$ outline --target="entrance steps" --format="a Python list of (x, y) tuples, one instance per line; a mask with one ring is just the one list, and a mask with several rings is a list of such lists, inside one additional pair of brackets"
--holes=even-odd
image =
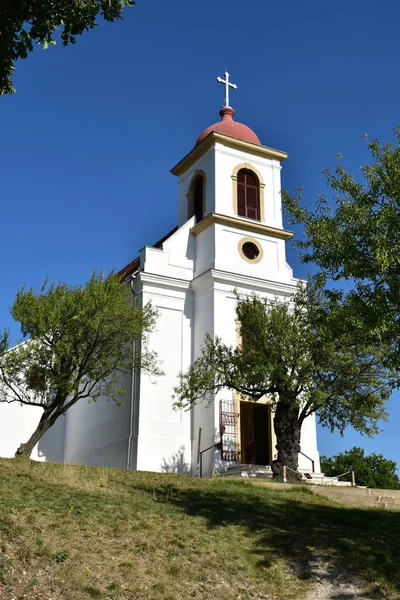
[[(228, 466), (227, 470), (219, 473), (219, 477), (230, 477), (234, 478), (243, 477), (266, 479), (272, 479), (273, 475), (271, 466), (267, 465), (239, 464)], [(343, 482), (331, 477), (325, 477), (324, 473), (313, 473), (305, 469), (300, 469), (299, 472), (301, 474), (304, 481), (311, 484), (346, 487), (351, 486), (351, 482)]]
[(220, 473), (220, 477), (246, 477), (266, 479), (271, 479), (273, 475), (271, 467), (268, 465), (239, 464), (228, 467), (226, 471)]
[(312, 484), (332, 486), (347, 487), (351, 486), (351, 482), (341, 481), (336, 478), (332, 477), (327, 477), (322, 473), (314, 473), (308, 470), (304, 469), (299, 469), (299, 473), (301, 473), (303, 480), (307, 480), (308, 483)]

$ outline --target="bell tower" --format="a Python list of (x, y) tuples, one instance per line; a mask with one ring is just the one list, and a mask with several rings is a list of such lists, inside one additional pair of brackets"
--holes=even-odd
[[(206, 335), (217, 336), (229, 345), (237, 345), (236, 302), (235, 290), (240, 294), (256, 293), (262, 297), (289, 298), (296, 290), (298, 283), (286, 261), (285, 243), (293, 234), (283, 228), (281, 204), (281, 165), (287, 157), (286, 153), (263, 145), (255, 132), (245, 125), (234, 120), (235, 112), (229, 101), (229, 91), (238, 87), (229, 81), (229, 73), (225, 72), (225, 78), (216, 78), (225, 88), (225, 102), (219, 113), (221, 120), (206, 128), (199, 136), (194, 147), (171, 171), (179, 178), (178, 211), (178, 227), (190, 227), (190, 234), (195, 246), (193, 266), (193, 278), (190, 283), (194, 301), (193, 338), (193, 361), (199, 355)], [(249, 407), (228, 390), (222, 390), (211, 405), (200, 404), (193, 407), (192, 456), (194, 462), (199, 448), (212, 447), (219, 430), (224, 441), (219, 460), (223, 466), (228, 461), (249, 462), (250, 430), (259, 419), (249, 412)], [(272, 460), (275, 450), (274, 436), (270, 409), (259, 407), (258, 413), (263, 414), (263, 439), (269, 442), (255, 454), (264, 461)], [(211, 452), (204, 456), (203, 473), (210, 473), (213, 468)], [(223, 421), (226, 417), (230, 424), (229, 436)], [(238, 420), (234, 422), (235, 413)]]
[(234, 120), (235, 111), (229, 104), (229, 90), (238, 88), (229, 81), (229, 73), (225, 71), (225, 79), (217, 78), (219, 82), (225, 85), (225, 103), (219, 112), (221, 120), (206, 128), (199, 136), (193, 149), (171, 170), (179, 178), (178, 211), (178, 226), (181, 226), (194, 216), (196, 221), (190, 232), (196, 236), (196, 256), (195, 277), (210, 268), (260, 277), (277, 278), (279, 270), (283, 276), (292, 277), (286, 264), (285, 242), (293, 234), (283, 229), (281, 205), (281, 164), (287, 157), (286, 153), (263, 145), (255, 132), (245, 125)]

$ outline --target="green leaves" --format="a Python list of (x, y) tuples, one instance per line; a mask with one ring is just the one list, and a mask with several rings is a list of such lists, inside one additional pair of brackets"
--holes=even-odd
[[(366, 455), (363, 449), (356, 447), (349, 450), (338, 454), (330, 458), (321, 455), (321, 470), (328, 476), (335, 476), (340, 475), (352, 469), (355, 472), (357, 485), (366, 486), (371, 488), (392, 489), (400, 489), (399, 479), (396, 473), (396, 463), (391, 460), (385, 459), (382, 454), (376, 454)], [(350, 474), (341, 479), (345, 481), (351, 481)]]
[(220, 339), (207, 337), (200, 356), (185, 374), (181, 374), (179, 384), (175, 390), (175, 406), (187, 408), (204, 400), (212, 400), (220, 390), (227, 388), (256, 400), (266, 396), (274, 408), (281, 402), (297, 413), (300, 422), (316, 411), (322, 424), (342, 431), (348, 424), (368, 434), (376, 431), (378, 421), (385, 417), (385, 403), (391, 391), (390, 373), (383, 365), (384, 357), (379, 346), (374, 346), (368, 338), (363, 339), (357, 331), (344, 325), (338, 305), (332, 298), (328, 302), (319, 289), (311, 287), (307, 292), (302, 289), (288, 302), (260, 298), (256, 296), (238, 298), (237, 311), (241, 344), (235, 347), (225, 345)]
[(353, 173), (347, 173), (339, 161), (334, 172), (326, 171), (327, 181), (334, 194), (331, 203), (321, 211), (318, 205), (313, 211), (303, 206), (298, 190), (292, 197), (284, 192), (284, 205), (293, 223), (303, 223), (305, 228), (305, 241), (298, 244), (302, 252), (301, 258), (305, 263), (312, 262), (317, 265), (319, 282), (333, 282), (326, 294), (326, 298), (333, 292), (340, 299), (343, 309), (343, 316), (357, 329), (378, 339), (381, 345), (386, 347), (387, 364), (396, 370), (400, 370), (400, 355), (398, 342), (400, 334), (400, 129), (394, 129), (395, 143), (380, 144), (378, 140), (366, 141), (372, 156), (372, 162), (361, 168), (365, 181), (357, 182)]
[(121, 19), (125, 7), (134, 7), (135, 1), (129, 0), (43, 0), (39, 3), (33, 0), (21, 0), (17, 3), (13, 0), (3, 0), (0, 9), (0, 95), (15, 93), (12, 83), (14, 64), (17, 60), (26, 58), (33, 49), (35, 43), (41, 44), (44, 50), (50, 45), (55, 45), (54, 35), (60, 27), (60, 36), (64, 46), (76, 42), (76, 37), (96, 26), (98, 16), (109, 22)]
[[(123, 369), (141, 368), (154, 373), (159, 373), (155, 355), (147, 351), (145, 342), (146, 334), (154, 327), (156, 316), (154, 310), (148, 305), (142, 308), (134, 303), (129, 288), (112, 273), (106, 276), (94, 272), (85, 286), (72, 287), (65, 284), (45, 284), (37, 294), (33, 289), (22, 288), (18, 293), (11, 311), (13, 318), (20, 322), (24, 342), (15, 348), (8, 349), (8, 335), (6, 331), (0, 339), (0, 401), (10, 402), (14, 401), (41, 406), (61, 414), (81, 398), (91, 398), (96, 400), (101, 394), (114, 400), (125, 391), (119, 388), (117, 371)], [(138, 348), (133, 354), (133, 346)]]

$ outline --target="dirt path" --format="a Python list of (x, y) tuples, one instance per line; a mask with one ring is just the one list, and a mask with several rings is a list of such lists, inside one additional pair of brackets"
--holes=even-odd
[(308, 572), (315, 583), (312, 591), (306, 596), (305, 600), (369, 600), (369, 598), (364, 592), (360, 583), (355, 581), (350, 581), (344, 574), (336, 572), (326, 566), (322, 560), (317, 560), (311, 565), (309, 565)]

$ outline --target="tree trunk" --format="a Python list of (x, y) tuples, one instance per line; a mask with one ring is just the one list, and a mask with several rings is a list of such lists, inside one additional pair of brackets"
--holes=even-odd
[(282, 466), (287, 466), (287, 479), (301, 480), (301, 475), (297, 473), (298, 465), (298, 454), (300, 450), (300, 443), (301, 423), (299, 419), (299, 409), (279, 399), (276, 409), (274, 419), (274, 428), (277, 440), (276, 448), (277, 450), (277, 459), (272, 462), (272, 467), (274, 478), (282, 478)]
[(40, 420), (36, 429), (32, 435), (27, 442), (20, 445), (15, 454), (15, 457), (22, 456), (30, 458), (32, 452), (35, 446), (46, 432), (54, 423), (59, 415), (55, 416), (54, 414), (50, 417), (48, 413), (44, 412)]

